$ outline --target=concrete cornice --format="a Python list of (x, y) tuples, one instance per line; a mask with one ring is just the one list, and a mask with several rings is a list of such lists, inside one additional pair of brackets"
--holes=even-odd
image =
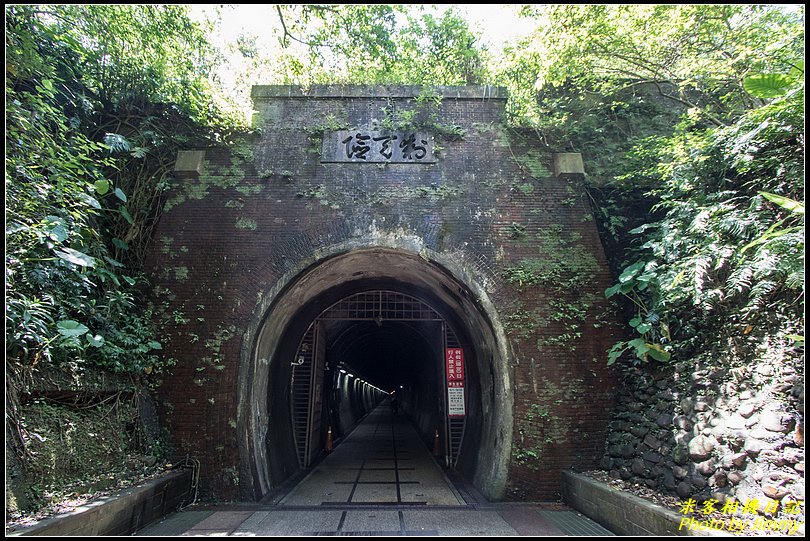
[(461, 86), (430, 86), (408, 85), (315, 85), (308, 87), (304, 87), (296, 85), (257, 85), (252, 87), (251, 97), (255, 100), (285, 98), (291, 99), (300, 98), (312, 99), (323, 98), (414, 98), (420, 95), (424, 89), (433, 89), (441, 98), (475, 100), (506, 100), (508, 96), (506, 88), (487, 85)]

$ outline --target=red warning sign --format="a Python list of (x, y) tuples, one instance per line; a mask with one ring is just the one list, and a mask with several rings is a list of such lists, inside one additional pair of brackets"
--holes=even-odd
[(446, 348), (446, 364), (447, 378), (448, 382), (464, 380), (464, 364), (463, 349), (459, 348)]

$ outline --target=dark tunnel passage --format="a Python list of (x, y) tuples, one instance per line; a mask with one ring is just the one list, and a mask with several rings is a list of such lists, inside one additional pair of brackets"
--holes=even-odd
[[(477, 486), (496, 486), (491, 481), (508, 452), (503, 435), (511, 418), (510, 406), (504, 398), (500, 354), (490, 322), (481, 313), (472, 296), (432, 264), (391, 250), (372, 250), (359, 254), (355, 252), (324, 264), (283, 296), (284, 304), (268, 310), (258, 336), (249, 382), (252, 396), (245, 440), (253, 471), (249, 472), (256, 481), (252, 497), (257, 499), (313, 465), (324, 455), (329, 435), (336, 445), (382, 401), (396, 395), (401, 415), (410, 421), (427, 448), (433, 449), (438, 433), (440, 462), (458, 471)], [(339, 273), (340, 279), (330, 283), (318, 272), (337, 262), (337, 271), (357, 257), (384, 257), (387, 265), (364, 264), (365, 272)], [(453, 351), (458, 367), (446, 361)], [(390, 265), (401, 258), (409, 265)]]
[[(289, 411), (294, 445), (299, 467), (304, 471), (325, 452), (329, 433), (336, 444), (384, 399), (395, 400), (401, 413), (410, 419), (422, 440), (429, 446), (436, 445), (434, 439), (438, 433), (439, 452), (447, 466), (456, 466), (467, 421), (467, 400), (462, 400), (464, 415), (449, 416), (446, 392), (448, 384), (444, 363), (447, 349), (461, 350), (455, 332), (438, 312), (418, 298), (389, 290), (370, 290), (345, 297), (317, 316), (303, 334), (291, 364), (289, 395)], [(456, 393), (465, 393), (465, 380), (456, 380), (454, 371), (453, 376)], [(278, 408), (283, 398), (275, 392), (270, 398)], [(284, 464), (280, 475), (292, 468)]]
[(367, 383), (397, 398), (400, 409), (420, 426), (439, 428), (439, 413), (444, 409), (442, 389), (441, 355), (442, 323), (437, 321), (351, 321), (329, 321), (324, 326), (327, 341), (326, 352), (326, 366), (332, 368), (333, 387), (337, 392), (330, 396), (330, 422), (337, 437), (343, 437), (348, 429), (377, 404), (362, 404), (362, 409), (344, 393), (352, 379)]

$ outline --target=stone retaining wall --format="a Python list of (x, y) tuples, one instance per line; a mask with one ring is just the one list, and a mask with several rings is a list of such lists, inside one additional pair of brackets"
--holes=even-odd
[(191, 469), (173, 472), (137, 487), (128, 489), (116, 494), (93, 501), (72, 511), (43, 520), (35, 525), (5, 535), (14, 536), (79, 536), (128, 535), (154, 522), (173, 511), (186, 500), (190, 488), (192, 476)]
[(725, 369), (720, 362), (689, 361), (654, 369), (638, 369), (626, 374), (620, 391), (617, 409), (611, 422), (603, 465), (612, 477), (639, 484), (686, 499), (748, 502), (756, 500), (759, 513), (775, 517), (778, 511), (791, 513), (797, 501), (801, 512), (804, 508), (803, 380), (773, 345), (770, 350), (761, 354), (757, 363)]

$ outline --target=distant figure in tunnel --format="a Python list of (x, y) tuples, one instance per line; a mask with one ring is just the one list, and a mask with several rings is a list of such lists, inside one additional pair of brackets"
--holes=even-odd
[(398, 411), (398, 401), (396, 395), (393, 395), (391, 399), (391, 411), (393, 415), (397, 415)]

